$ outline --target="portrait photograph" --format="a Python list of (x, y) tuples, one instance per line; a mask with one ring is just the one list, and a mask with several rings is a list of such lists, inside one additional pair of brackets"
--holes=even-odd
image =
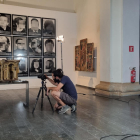
[(17, 37), (13, 37), (13, 50), (14, 56), (27, 56), (28, 52), (27, 51), (27, 38), (25, 37), (19, 36)]
[(9, 35), (11, 34), (11, 15), (9, 14), (0, 13), (0, 34), (4, 34)]
[(48, 75), (52, 75), (52, 73), (55, 69), (56, 71), (56, 65), (55, 58), (44, 58), (44, 73)]
[(55, 39), (45, 39), (45, 37), (43, 41), (44, 45), (43, 43), (44, 47), (44, 56), (55, 56), (56, 54), (56, 47), (55, 43), (56, 45)]
[(42, 56), (42, 38), (40, 37), (41, 38), (35, 37), (29, 37), (28, 40), (28, 48), (29, 56)]
[(29, 58), (29, 62), (30, 66), (29, 73), (30, 76), (37, 76), (41, 74), (42, 74), (42, 58), (36, 58), (38, 57), (34, 58), (36, 57), (32, 58)]
[(25, 16), (17, 15), (13, 15), (12, 18), (12, 25), (13, 35), (27, 35), (27, 17)]
[(11, 37), (7, 36), (0, 36), (0, 56), (7, 56), (12, 55), (12, 46)]
[(14, 57), (14, 60), (20, 60), (19, 65), (19, 71), (18, 76), (21, 77), (28, 76), (28, 65), (27, 61), (28, 63), (27, 58), (23, 57)]
[(43, 36), (51, 37), (55, 37), (56, 35), (55, 26), (56, 28), (56, 23), (55, 19), (51, 19), (43, 18)]
[(12, 60), (12, 57), (0, 57), (0, 60)]
[(28, 34), (29, 36), (33, 36), (38, 35), (36, 36), (41, 36), (41, 32), (42, 34), (41, 29), (41, 18), (33, 17), (28, 17), (28, 26), (29, 30), (28, 28)]

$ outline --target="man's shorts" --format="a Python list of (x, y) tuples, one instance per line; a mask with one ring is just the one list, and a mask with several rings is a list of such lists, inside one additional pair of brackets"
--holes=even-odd
[(66, 93), (65, 92), (61, 92), (60, 94), (60, 98), (65, 104), (70, 106), (74, 104), (75, 106), (76, 104), (76, 100), (70, 96)]

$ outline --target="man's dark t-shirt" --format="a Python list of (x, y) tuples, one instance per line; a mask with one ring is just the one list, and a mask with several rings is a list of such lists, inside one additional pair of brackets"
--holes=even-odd
[(64, 86), (62, 87), (63, 91), (69, 95), (76, 100), (77, 100), (77, 92), (75, 87), (73, 83), (70, 79), (69, 77), (64, 75), (61, 79), (60, 83), (61, 82)]
[(4, 30), (0, 25), (0, 30), (2, 31), (11, 31), (11, 29), (8, 25), (6, 28), (6, 30)]

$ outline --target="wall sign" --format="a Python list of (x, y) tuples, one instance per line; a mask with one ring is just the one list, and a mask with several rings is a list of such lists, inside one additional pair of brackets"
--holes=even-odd
[(134, 46), (129, 46), (129, 52), (134, 52)]

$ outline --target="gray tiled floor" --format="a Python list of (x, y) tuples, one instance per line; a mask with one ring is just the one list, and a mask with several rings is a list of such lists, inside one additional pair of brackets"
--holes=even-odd
[[(25, 99), (25, 89), (17, 90), (10, 90), (0, 91), (0, 140), (100, 140), (101, 137), (108, 135), (135, 134), (140, 134), (140, 104), (134, 101), (132, 101), (128, 104), (124, 102), (101, 97), (93, 96), (94, 91), (86, 88), (77, 87), (78, 93), (84, 93), (87, 95), (78, 94), (78, 109), (76, 113), (72, 113), (68, 112), (67, 114), (62, 115), (56, 114), (58, 112), (52, 113), (49, 103), (46, 97), (44, 99), (44, 106), (41, 112), (40, 105), (40, 99), (37, 106), (33, 116), (32, 113), (32, 109), (37, 95), (38, 89), (30, 89), (30, 105), (29, 109), (23, 108), (23, 103)], [(136, 99), (140, 102), (140, 98), (137, 96), (132, 97), (125, 97), (120, 99), (127, 101), (132, 98)], [(111, 137), (102, 140), (120, 140), (124, 137)], [(140, 140), (140, 137), (134, 137), (133, 138), (129, 138), (126, 140)], [(55, 101), (51, 98), (52, 104)]]

